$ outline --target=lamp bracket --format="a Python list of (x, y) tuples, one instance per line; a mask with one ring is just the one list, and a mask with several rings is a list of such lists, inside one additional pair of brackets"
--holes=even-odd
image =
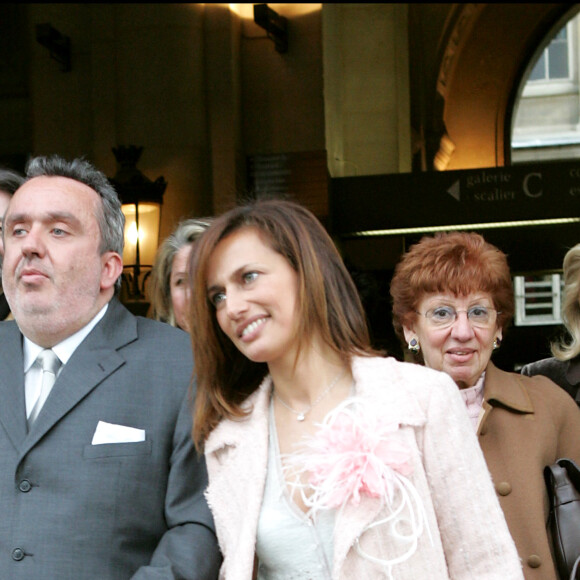
[(36, 24), (36, 40), (43, 46), (49, 50), (50, 56), (60, 64), (60, 70), (63, 72), (70, 72), (72, 68), (71, 63), (71, 41), (69, 37), (64, 35), (57, 30), (49, 23)]
[(146, 177), (136, 166), (144, 148), (132, 145), (130, 146), (119, 146), (112, 149), (119, 167), (115, 176), (109, 180), (115, 188), (123, 204), (142, 202), (153, 202), (161, 204), (167, 183), (162, 175), (153, 181)]
[(288, 40), (287, 19), (273, 10), (266, 4), (254, 4), (254, 21), (257, 25), (266, 30), (269, 38), (274, 41), (276, 50), (280, 53), (284, 53), (288, 51)]
[[(140, 158), (144, 148), (136, 145), (121, 146), (111, 148), (118, 165), (116, 175), (108, 180), (116, 191), (122, 204), (128, 204), (135, 205), (135, 226), (139, 228), (139, 204), (149, 202), (161, 205), (167, 184), (162, 176), (153, 181), (146, 177), (136, 166)], [(146, 299), (145, 285), (152, 269), (152, 264), (141, 264), (141, 250), (138, 234), (135, 243), (135, 252), (134, 263), (124, 265), (120, 295), (123, 302), (134, 313), (145, 316), (149, 305)], [(156, 227), (158, 236), (158, 222)]]

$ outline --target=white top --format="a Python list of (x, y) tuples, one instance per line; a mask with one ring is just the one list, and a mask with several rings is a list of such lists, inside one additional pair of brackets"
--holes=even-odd
[(259, 559), (258, 580), (331, 580), (331, 573), (335, 511), (331, 510), (320, 512), (314, 522), (291, 499), (283, 474), (272, 404), (270, 402), (269, 421), (269, 442), (267, 474), (263, 500), (258, 522), (256, 551)]

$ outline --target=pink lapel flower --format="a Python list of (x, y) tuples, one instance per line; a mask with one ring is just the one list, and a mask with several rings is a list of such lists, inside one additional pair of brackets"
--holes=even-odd
[(401, 439), (398, 423), (385, 420), (376, 413), (350, 399), (340, 405), (326, 417), (313, 438), (307, 440), (301, 452), (285, 458), (286, 467), (308, 472), (309, 491), (304, 489), (308, 506), (318, 509), (338, 508), (349, 501), (354, 505), (358, 505), (362, 494), (392, 502), (397, 474), (406, 476), (412, 473), (411, 453), (408, 447)]
[(312, 517), (320, 510), (343, 509), (349, 502), (356, 507), (364, 495), (381, 502), (380, 517), (366, 526), (360, 535), (378, 526), (386, 526), (388, 534), (395, 538), (401, 546), (401, 552), (390, 559), (378, 558), (364, 551), (357, 538), (356, 549), (359, 555), (384, 568), (391, 578), (392, 567), (408, 559), (416, 552), (419, 538), (426, 528), (432, 541), (421, 497), (408, 477), (413, 472), (412, 451), (403, 439), (399, 423), (386, 420), (377, 409), (355, 397), (346, 400), (329, 413), (313, 437), (308, 438), (298, 452), (283, 457), (284, 469), (295, 476), (290, 485), (299, 492)]

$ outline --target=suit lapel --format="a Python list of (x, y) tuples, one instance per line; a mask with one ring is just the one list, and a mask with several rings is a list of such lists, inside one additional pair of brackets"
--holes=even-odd
[(2, 370), (0, 374), (0, 399), (2, 403), (0, 407), (0, 423), (4, 429), (15, 448), (19, 448), (22, 442), (26, 438), (27, 430), (24, 391), (24, 367), (22, 345), (22, 336), (15, 322), (11, 321), (2, 323), (3, 346), (0, 355)]
[(63, 368), (39, 416), (32, 426), (28, 436), (21, 449), (21, 456), (26, 453), (64, 416), (117, 369), (125, 363), (125, 359), (119, 354), (118, 349), (137, 338), (136, 322), (134, 317), (114, 299), (112, 300), (104, 317), (77, 348), (68, 362)]

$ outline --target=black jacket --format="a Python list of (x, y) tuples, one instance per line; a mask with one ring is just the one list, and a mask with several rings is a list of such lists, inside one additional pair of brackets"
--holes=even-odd
[(575, 399), (576, 403), (580, 406), (580, 355), (568, 361), (560, 361), (552, 357), (540, 360), (526, 365), (521, 369), (521, 373), (528, 376), (539, 375), (546, 376), (565, 390)]
[(5, 320), (10, 313), (10, 308), (3, 292), (0, 291), (0, 320)]

